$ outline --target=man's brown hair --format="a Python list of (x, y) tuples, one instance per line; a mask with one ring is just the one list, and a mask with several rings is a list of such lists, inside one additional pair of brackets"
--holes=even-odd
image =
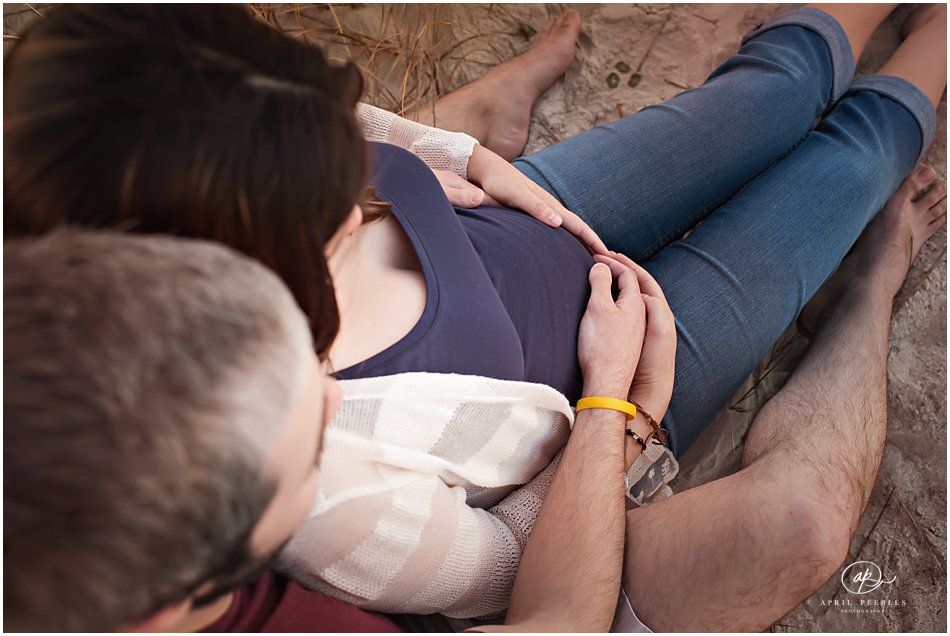
[(305, 319), (278, 278), (264, 267), (224, 247), (192, 240), (61, 230), (41, 239), (7, 241), (4, 251), (4, 628), (13, 631), (110, 631), (185, 598), (207, 581), (225, 581), (261, 562), (248, 552), (249, 535), (273, 496), (275, 483), (262, 473), (264, 459), (303, 385), (313, 355)]

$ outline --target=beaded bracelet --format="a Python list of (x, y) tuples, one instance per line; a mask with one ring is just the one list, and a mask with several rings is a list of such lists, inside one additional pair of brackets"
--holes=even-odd
[[(647, 444), (647, 441), (634, 431), (630, 429), (625, 429), (627, 435), (633, 438), (641, 447), (645, 449)], [(654, 434), (652, 432), (649, 437), (653, 438)]]
[(660, 426), (656, 420), (638, 403), (631, 399), (629, 402), (636, 406), (638, 412), (644, 416), (648, 421), (653, 430), (652, 436), (655, 436), (659, 443), (666, 445), (668, 431)]

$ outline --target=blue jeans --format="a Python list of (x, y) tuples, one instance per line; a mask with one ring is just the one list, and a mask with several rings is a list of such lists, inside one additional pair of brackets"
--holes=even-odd
[(678, 342), (673, 398), (664, 420), (674, 453), (681, 456), (705, 429), (819, 287), (832, 274), (865, 227), (927, 149), (935, 129), (936, 114), (927, 97), (910, 83), (897, 77), (867, 76), (851, 81), (855, 63), (844, 31), (831, 16), (813, 8), (797, 8), (783, 13), (747, 33), (738, 52), (713, 72), (704, 84), (666, 101), (513, 162), (519, 169), (587, 221), (610, 248), (640, 261), (663, 288), (677, 322)]

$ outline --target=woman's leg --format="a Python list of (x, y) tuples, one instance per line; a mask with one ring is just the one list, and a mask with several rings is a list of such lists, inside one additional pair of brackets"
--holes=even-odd
[(814, 123), (847, 88), (854, 69), (853, 47), (862, 47), (869, 33), (891, 10), (894, 5), (861, 5), (861, 11), (840, 11), (840, 22), (833, 6), (826, 11), (805, 7), (787, 11), (747, 33), (738, 53), (717, 68), (701, 86), (625, 118), (595, 129), (513, 162), (522, 171), (587, 221), (609, 246), (638, 260), (648, 258), (667, 242), (674, 239), (767, 168), (801, 140)]
[[(935, 128), (935, 109), (929, 97), (902, 77), (878, 75), (859, 78), (826, 118), (795, 150), (752, 182), (693, 230), (689, 237), (669, 245), (645, 265), (663, 287), (677, 320), (679, 339), (674, 395), (666, 419), (675, 453), (682, 454), (709, 423), (818, 288), (831, 275), (867, 224), (913, 167), (930, 142)], [(910, 37), (901, 45), (902, 55), (916, 49), (918, 59), (927, 59), (933, 49)], [(930, 74), (945, 79), (942, 69), (931, 67)]]
[[(947, 10), (946, 5), (931, 5), (917, 11), (906, 20), (902, 29), (906, 39), (906, 43), (892, 55), (878, 73), (907, 79), (925, 93), (936, 109), (943, 93), (947, 69), (947, 58), (943, 55), (936, 55), (925, 64), (921, 64), (917, 51), (942, 51), (945, 46), (945, 26)], [(826, 306), (834, 302), (854, 275), (855, 259), (848, 257), (833, 275), (806, 304), (799, 317), (799, 325), (805, 332), (813, 332), (820, 316)]]
[[(947, 4), (937, 4), (919, 10), (908, 18), (902, 30), (906, 39), (878, 72), (880, 74), (904, 78), (919, 88), (928, 97), (936, 109), (939, 104), (946, 85), (947, 68), (946, 43)], [(930, 54), (925, 58), (921, 58), (920, 51), (926, 51)]]

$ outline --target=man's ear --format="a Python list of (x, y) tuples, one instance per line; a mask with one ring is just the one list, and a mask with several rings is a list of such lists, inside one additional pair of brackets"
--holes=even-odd
[(168, 605), (158, 610), (142, 620), (121, 626), (118, 631), (132, 633), (166, 632), (183, 620), (192, 608), (192, 600), (189, 598), (179, 603)]

